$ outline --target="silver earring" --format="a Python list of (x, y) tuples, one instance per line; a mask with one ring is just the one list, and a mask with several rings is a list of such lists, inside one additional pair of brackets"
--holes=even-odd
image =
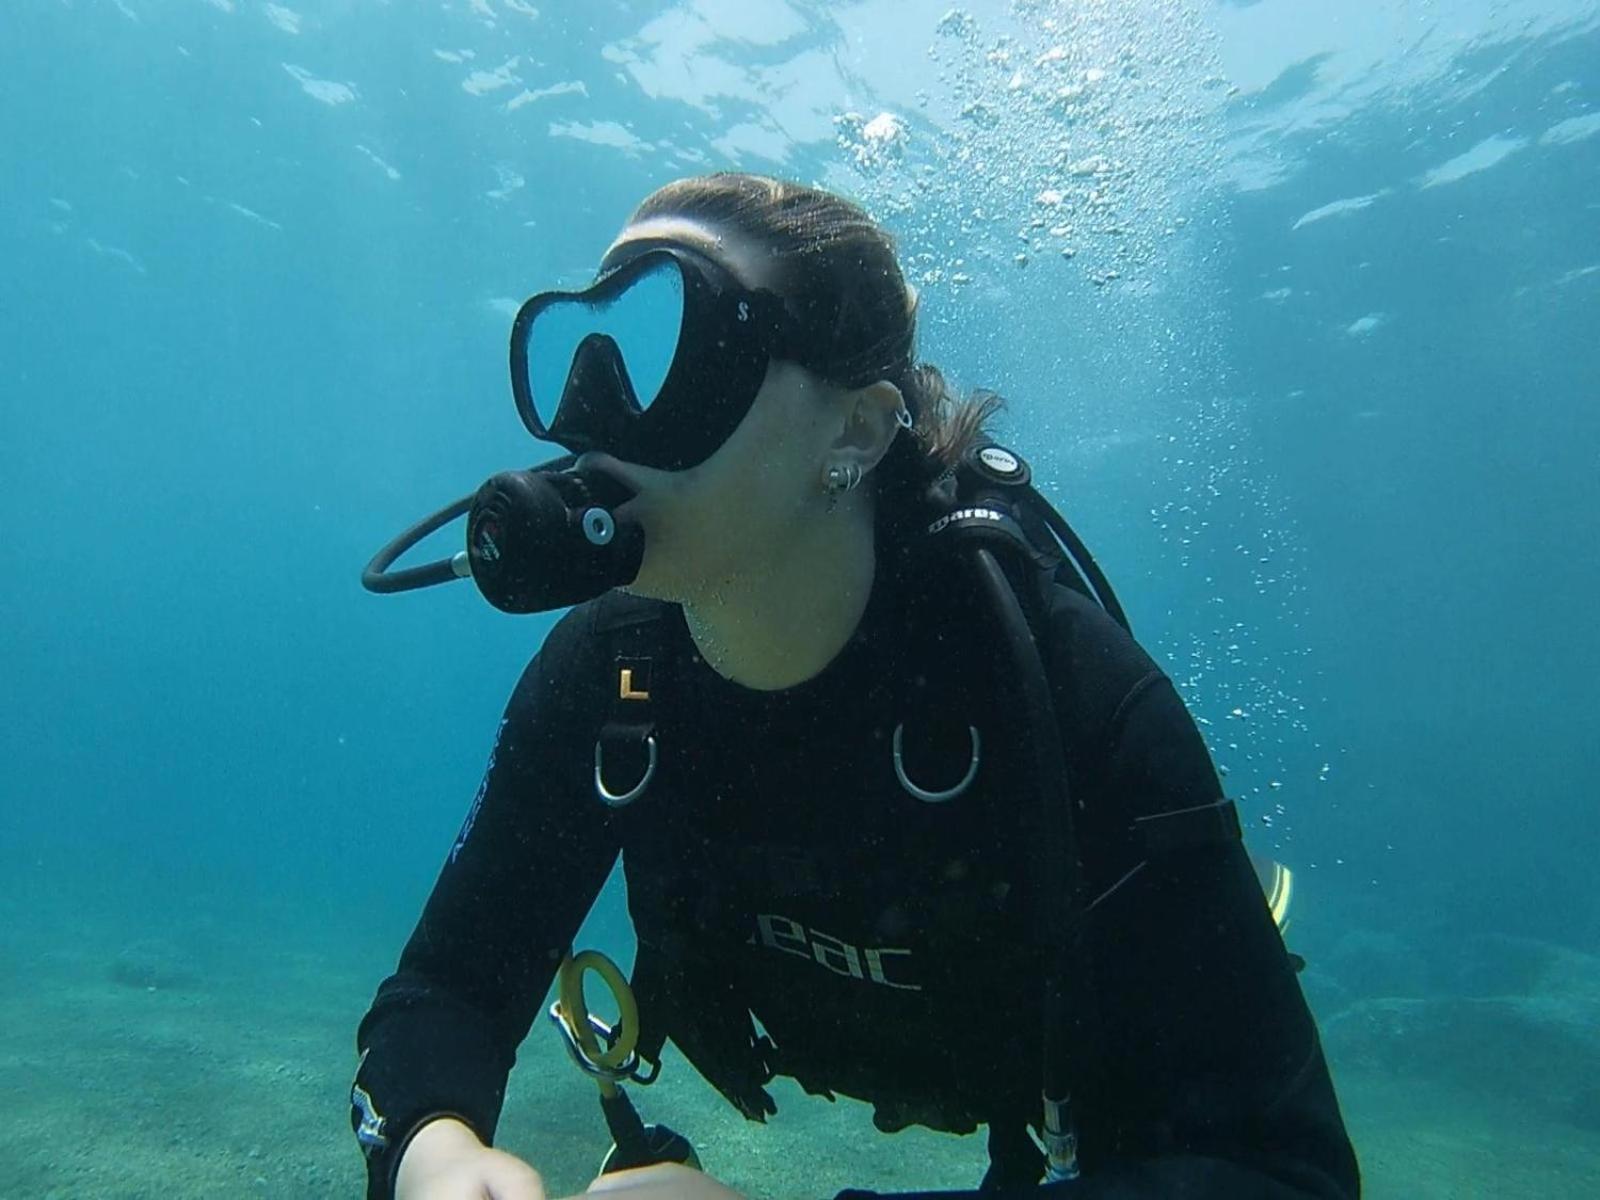
[(832, 465), (827, 469), (825, 491), (831, 494), (837, 494), (850, 491), (860, 483), (862, 476), (860, 465), (853, 463)]
[(836, 464), (827, 468), (824, 491), (828, 498), (827, 511), (833, 511), (840, 495), (854, 489), (861, 481), (863, 473), (859, 465), (854, 463), (840, 465)]
[(898, 424), (903, 428), (910, 430), (913, 426), (913, 419), (907, 406), (902, 402), (901, 406), (896, 410), (895, 417)]

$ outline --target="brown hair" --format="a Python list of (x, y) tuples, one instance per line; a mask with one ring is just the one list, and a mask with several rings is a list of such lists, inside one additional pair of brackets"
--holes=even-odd
[(947, 474), (974, 442), (987, 435), (986, 424), (1003, 405), (1000, 395), (983, 390), (958, 399), (937, 367), (915, 359), (917, 304), (900, 271), (893, 239), (859, 206), (826, 190), (767, 177), (738, 173), (720, 173), (677, 180), (649, 195), (633, 214), (634, 222), (661, 215), (685, 216), (734, 231), (770, 249), (780, 264), (780, 289), (813, 346), (800, 364), (840, 387), (855, 388), (886, 379), (900, 387), (913, 420), (913, 429), (901, 432), (874, 473), (880, 532), (894, 532), (921, 512), (929, 486)]

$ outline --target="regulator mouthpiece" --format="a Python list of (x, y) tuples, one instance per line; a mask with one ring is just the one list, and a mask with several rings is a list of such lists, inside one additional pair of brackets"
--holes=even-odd
[(499, 473), (484, 483), (475, 494), (468, 517), (467, 552), (472, 577), (485, 598), (497, 608), (510, 613), (532, 613), (577, 604), (636, 579), (645, 548), (643, 530), (635, 521), (618, 518), (614, 509), (633, 494), (617, 480), (598, 472), (518, 470)]

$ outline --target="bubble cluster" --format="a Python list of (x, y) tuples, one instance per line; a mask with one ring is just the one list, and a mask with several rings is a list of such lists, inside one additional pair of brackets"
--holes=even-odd
[(902, 158), (909, 142), (909, 132), (905, 121), (894, 113), (882, 112), (870, 118), (855, 112), (848, 112), (833, 118), (839, 146), (850, 154), (857, 168), (867, 172), (879, 170)]
[(1164, 243), (1187, 224), (1186, 212), (1213, 148), (1201, 128), (1215, 108), (1204, 27), (1187, 3), (1137, 3), (1115, 6), (1019, 0), (996, 14), (953, 7), (936, 23), (926, 52), (933, 75), (912, 116), (844, 114), (835, 121), (839, 142), (857, 169), (870, 175), (859, 187), (887, 208), (928, 217), (905, 241), (917, 258), (921, 286), (962, 285), (975, 277), (972, 267), (939, 244), (954, 218), (961, 233), (986, 231), (1013, 243), (1004, 254), (991, 255), (988, 266), (1023, 268), (1048, 259), (1099, 288), (1158, 266)]

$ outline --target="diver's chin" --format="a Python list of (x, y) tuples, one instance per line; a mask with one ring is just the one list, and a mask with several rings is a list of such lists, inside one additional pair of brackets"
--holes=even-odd
[(617, 586), (616, 591), (637, 598), (670, 603), (682, 603), (682, 598), (677, 594), (677, 590), (665, 585), (665, 581), (655, 578), (648, 572), (643, 571), (631, 582)]

